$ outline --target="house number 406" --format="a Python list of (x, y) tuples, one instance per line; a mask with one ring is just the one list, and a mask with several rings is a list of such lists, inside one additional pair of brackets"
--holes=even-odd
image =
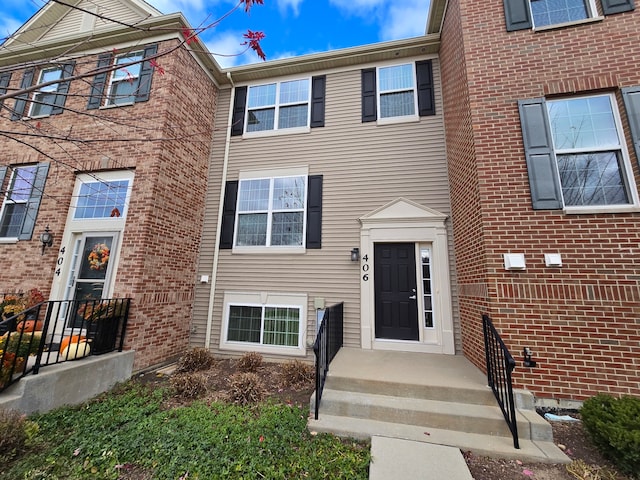
[(362, 258), (363, 263), (362, 266), (363, 275), (362, 278), (363, 281), (368, 281), (369, 279), (369, 271), (370, 267), (368, 263), (368, 255), (364, 255)]

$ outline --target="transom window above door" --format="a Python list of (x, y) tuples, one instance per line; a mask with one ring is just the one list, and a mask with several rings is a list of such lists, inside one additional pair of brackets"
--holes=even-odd
[(260, 85), (250, 86), (248, 90), (246, 132), (255, 132), (271, 130), (278, 130), (304, 127), (308, 127), (310, 115), (309, 111), (311, 78), (307, 78)]

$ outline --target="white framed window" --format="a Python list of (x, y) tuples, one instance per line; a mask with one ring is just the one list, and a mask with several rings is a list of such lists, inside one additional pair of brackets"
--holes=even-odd
[(597, 11), (593, 0), (530, 0), (530, 5), (534, 28), (573, 22), (590, 18), (597, 17)]
[(298, 175), (296, 176), (280, 176), (243, 179), (239, 180), (234, 247), (304, 247), (304, 242), (306, 230), (306, 215), (307, 175)]
[[(59, 83), (56, 83), (44, 86), (34, 92), (30, 109), (29, 116), (34, 117), (51, 115), (53, 109), (55, 105), (55, 101), (59, 86)], [(63, 68), (59, 67), (52, 67), (40, 71), (40, 72), (37, 84), (63, 79)]]
[(563, 200), (565, 208), (622, 205), (629, 205), (635, 203), (632, 193), (632, 172), (616, 102), (614, 94), (597, 95), (549, 100), (545, 101)]
[[(38, 168), (37, 164), (28, 166), (14, 167), (12, 173), (4, 199), (2, 207), (2, 212), (0, 216), (0, 237), (15, 238), (20, 237), (23, 225), (29, 213), (28, 205), (30, 200), (34, 195), (42, 195), (34, 187)], [(35, 219), (31, 219), (31, 223), (35, 222)]]
[(418, 108), (416, 90), (416, 72), (414, 63), (408, 63), (407, 64), (379, 67), (377, 69), (377, 79), (376, 83), (378, 87), (377, 96), (378, 110), (380, 119), (399, 117), (417, 117)]
[[(142, 67), (142, 60), (144, 57), (144, 51), (138, 51), (116, 56), (114, 63), (115, 66), (121, 65), (128, 65), (122, 67), (115, 70), (111, 73), (107, 92), (106, 105), (117, 105), (135, 103), (140, 85), (140, 74)], [(126, 64), (137, 62), (131, 65)]]
[(92, 174), (84, 174), (78, 177), (74, 195), (74, 202), (72, 206), (72, 219), (79, 221), (110, 219), (124, 219), (127, 213), (133, 180), (133, 173), (128, 171), (119, 172), (103, 172)]
[(305, 353), (304, 337), (306, 329), (307, 296), (302, 294), (231, 292), (225, 292), (224, 299), (224, 308), (223, 335), (221, 335), (221, 348), (225, 349), (246, 351), (250, 350), (268, 353), (280, 353), (292, 355), (301, 355)]
[(248, 91), (245, 133), (268, 131), (301, 128), (308, 129), (310, 118), (310, 108), (311, 78), (305, 78), (260, 85), (249, 86)]

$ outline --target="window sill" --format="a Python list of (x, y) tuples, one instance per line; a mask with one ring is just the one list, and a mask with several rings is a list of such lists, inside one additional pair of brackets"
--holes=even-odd
[(569, 215), (588, 214), (614, 214), (635, 213), (640, 212), (640, 206), (636, 205), (614, 205), (610, 206), (604, 206), (600, 207), (596, 206), (588, 207), (564, 207), (564, 213)]
[(103, 105), (99, 107), (100, 110), (104, 110), (109, 109), (123, 107), (135, 105), (135, 102), (125, 102), (127, 103), (113, 104)]
[(272, 136), (292, 135), (310, 133), (312, 129), (309, 127), (297, 127), (293, 128), (274, 130), (268, 130), (253, 132), (247, 132), (243, 133), (242, 137), (243, 139), (247, 138), (273, 137)]
[(306, 356), (306, 348), (299, 346), (294, 347), (274, 346), (263, 345), (249, 342), (225, 342), (220, 344), (220, 349), (224, 350), (244, 352), (252, 351), (265, 354), (275, 354), (291, 356)]
[(19, 239), (16, 237), (0, 237), (0, 244), (13, 244), (18, 243)]
[(233, 247), (232, 254), (302, 254), (306, 253), (306, 247), (271, 247), (261, 246), (259, 247)]
[(579, 25), (592, 23), (599, 22), (604, 20), (604, 16), (598, 16), (600, 17), (595, 17), (579, 20), (550, 25), (539, 27), (534, 27), (533, 30), (535, 32), (541, 32)]
[(410, 116), (391, 117), (387, 118), (380, 118), (376, 121), (376, 125), (380, 126), (383, 125), (399, 124), (410, 123), (416, 123), (420, 121), (420, 117), (416, 115)]

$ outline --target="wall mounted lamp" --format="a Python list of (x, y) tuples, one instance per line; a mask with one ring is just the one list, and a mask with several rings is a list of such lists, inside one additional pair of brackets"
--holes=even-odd
[(351, 261), (355, 262), (359, 260), (360, 259), (360, 255), (359, 248), (356, 247), (351, 250)]
[(531, 368), (536, 367), (537, 363), (531, 359), (533, 358), (532, 357), (533, 353), (529, 347), (525, 347), (523, 350), (523, 355), (524, 359), (523, 363), (525, 367), (527, 367)]
[(39, 239), (42, 245), (42, 255), (44, 255), (45, 248), (47, 247), (51, 247), (53, 244), (53, 234), (50, 232), (48, 224), (45, 229), (45, 231), (40, 234)]

